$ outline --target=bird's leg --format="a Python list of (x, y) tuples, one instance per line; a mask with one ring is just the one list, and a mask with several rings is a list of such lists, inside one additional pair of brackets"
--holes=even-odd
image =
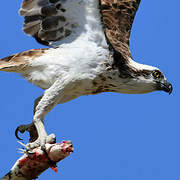
[[(30, 123), (32, 124), (28, 124), (24, 125), (26, 124), (21, 125), (16, 128), (15, 135), (17, 139), (22, 140), (20, 137), (19, 139), (18, 132), (23, 133), (26, 131), (29, 132), (30, 136), (30, 138), (29, 142), (31, 142), (35, 141), (38, 137), (37, 131), (35, 126), (34, 123)], [(35, 111), (36, 107), (41, 99), (43, 97), (41, 96), (37, 98), (34, 102), (34, 109), (33, 114), (35, 114)]]
[(47, 136), (44, 125), (44, 118), (47, 113), (59, 102), (60, 102), (62, 97), (63, 97), (65, 90), (71, 88), (73, 83), (70, 85), (69, 86), (69, 82), (71, 82), (67, 77), (64, 81), (62, 80), (56, 80), (54, 84), (48, 89), (47, 89), (38, 103), (35, 109), (35, 113), (33, 118), (33, 122), (36, 128), (38, 136), (38, 139), (34, 142), (27, 144), (27, 149), (32, 149), (36, 147), (40, 146), (44, 147), (45, 143), (49, 143), (55, 141), (55, 137), (53, 134), (49, 136)]

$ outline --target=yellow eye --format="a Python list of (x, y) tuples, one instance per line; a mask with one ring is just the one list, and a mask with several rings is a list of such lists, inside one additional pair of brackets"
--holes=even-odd
[(156, 70), (156, 71), (153, 72), (154, 79), (155, 78), (160, 78), (161, 76), (161, 72)]

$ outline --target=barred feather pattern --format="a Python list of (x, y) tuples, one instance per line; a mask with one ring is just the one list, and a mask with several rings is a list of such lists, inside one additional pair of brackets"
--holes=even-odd
[(140, 3), (140, 0), (100, 0), (102, 17), (105, 29), (105, 32), (107, 39), (114, 49), (122, 55), (124, 59), (128, 61), (129, 58), (131, 58), (131, 54), (129, 48), (129, 42), (130, 34), (133, 22)]
[(23, 31), (27, 34), (34, 37), (38, 42), (45, 45), (49, 45), (50, 42), (55, 41), (61, 40), (67, 37), (72, 34), (73, 29), (77, 27), (76, 26), (70, 19), (68, 19), (66, 11), (66, 4), (67, 0), (24, 0), (19, 11), (20, 15), (24, 16), (24, 20)]

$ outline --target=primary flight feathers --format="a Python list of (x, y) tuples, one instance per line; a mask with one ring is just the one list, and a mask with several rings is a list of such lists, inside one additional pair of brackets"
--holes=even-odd
[(76, 8), (72, 2), (72, 6), (70, 2), (67, 3), (66, 0), (60, 1), (62, 0), (24, 0), (20, 9), (19, 12), (22, 17), (23, 15), (25, 19), (23, 27), (23, 31), (27, 34), (32, 36), (40, 43), (45, 45), (49, 45), (50, 42), (54, 41), (58, 41), (70, 36), (73, 30), (76, 26), (72, 20), (72, 18), (76, 18), (76, 15), (71, 13), (71, 9)]
[[(73, 14), (73, 8), (76, 8), (75, 4), (67, 0), (24, 0), (19, 11), (20, 15), (24, 16), (24, 20), (23, 31), (27, 34), (33, 37), (40, 43), (44, 45), (49, 45), (53, 42), (58, 42), (59, 45), (62, 40), (68, 37), (73, 35), (82, 24), (78, 24), (78, 16), (76, 17), (77, 14)], [(128, 61), (131, 54), (129, 48), (129, 41), (132, 24), (137, 10), (141, 0), (99, 0), (99, 8), (102, 18), (102, 24), (108, 43), (110, 47), (114, 53), (119, 53), (122, 58), (121, 61)], [(6, 71), (13, 71), (18, 72), (28, 64), (28, 57), (31, 59), (43, 54), (45, 49), (40, 50), (32, 50), (10, 56), (3, 59), (0, 64), (0, 69)], [(84, 3), (80, 1), (80, 0), (76, 3)], [(78, 14), (83, 14), (80, 10)]]
[[(72, 7), (67, 0), (24, 0), (21, 7), (20, 11), (20, 15), (24, 16), (25, 18), (23, 27), (23, 31), (27, 34), (32, 36), (40, 43), (46, 45), (53, 41), (59, 41), (71, 35), (71, 33), (75, 30), (78, 25), (72, 21), (72, 17), (75, 18), (76, 14), (71, 14), (71, 9), (75, 8), (72, 3)], [(121, 53), (124, 58), (127, 59), (126, 56), (132, 57), (129, 50), (129, 41), (132, 25), (135, 15), (140, 3), (140, 0), (99, 0), (100, 5), (100, 9), (105, 33), (108, 41), (115, 50)]]

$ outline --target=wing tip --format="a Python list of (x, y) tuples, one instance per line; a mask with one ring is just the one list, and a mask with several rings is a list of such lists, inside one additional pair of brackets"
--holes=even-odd
[(25, 70), (28, 66), (30, 60), (34, 60), (34, 59), (39, 57), (43, 55), (48, 48), (44, 48), (40, 49), (34, 49), (26, 51), (12, 55), (8, 56), (4, 58), (0, 59), (0, 71), (16, 72), (20, 72)]

